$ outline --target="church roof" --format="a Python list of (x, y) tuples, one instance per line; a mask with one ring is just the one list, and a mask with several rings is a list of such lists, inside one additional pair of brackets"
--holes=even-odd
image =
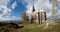
[(33, 8), (32, 12), (36, 12), (35, 11), (34, 5), (33, 7), (32, 10)]

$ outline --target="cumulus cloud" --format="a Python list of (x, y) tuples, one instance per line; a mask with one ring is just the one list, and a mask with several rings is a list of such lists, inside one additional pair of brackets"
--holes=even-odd
[(13, 16), (14, 19), (17, 19), (15, 18), (17, 17)]
[(10, 9), (5, 6), (0, 6), (0, 8), (3, 8), (2, 13), (1, 15), (0, 13), (0, 17), (1, 16), (7, 15), (10, 11), (11, 13), (11, 9)]
[(0, 0), (0, 6), (5, 5), (3, 6), (7, 6), (8, 2), (10, 2), (10, 0)]
[(10, 18), (0, 17), (0, 21), (11, 20), (13, 18)]
[[(47, 12), (51, 12), (50, 11), (52, 8), (52, 4), (48, 2), (50, 1), (48, 0), (29, 0), (31, 1), (27, 0), (23, 2), (26, 3), (27, 3), (26, 9), (27, 7), (27, 12), (30, 16), (32, 12), (32, 11), (33, 4), (36, 10), (42, 9), (46, 11), (46, 13), (48, 8), (49, 11)], [(51, 13), (47, 13), (49, 14)], [(48, 15), (47, 14), (47, 16), (48, 16)]]
[[(8, 6), (10, 2), (10, 0), (0, 0), (0, 19), (5, 20), (3, 19), (7, 20), (12, 18), (8, 18), (11, 16), (8, 15), (12, 15), (10, 13), (12, 12), (17, 5), (17, 2), (15, 1), (12, 3), (10, 7), (13, 9), (8, 8)], [(6, 17), (7, 17), (7, 18), (6, 19)]]
[[(45, 12), (46, 10), (47, 16), (48, 17), (52, 16), (51, 15), (52, 7), (52, 0), (51, 1), (47, 0), (26, 0), (22, 3), (27, 3), (26, 8), (28, 9), (26, 10), (29, 16), (30, 14), (31, 16), (32, 10), (33, 5), (34, 5), (36, 10), (43, 9)], [(60, 2), (60, 0), (57, 1)], [(57, 11), (58, 11), (58, 10), (57, 9)], [(58, 12), (58, 14), (59, 14), (59, 13)]]
[(17, 6), (17, 2), (15, 1), (12, 5), (12, 9), (13, 9)]

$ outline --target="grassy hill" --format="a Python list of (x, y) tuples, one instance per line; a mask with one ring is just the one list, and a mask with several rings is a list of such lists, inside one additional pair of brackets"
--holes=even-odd
[(49, 25), (47, 27), (46, 23), (40, 25), (36, 24), (26, 24), (24, 25), (25, 27), (24, 26), (25, 32), (60, 32), (60, 21), (52, 21), (54, 22), (49, 22)]
[[(0, 32), (2, 31), (5, 32), (3, 31), (9, 32), (7, 31), (13, 32), (17, 32), (15, 31), (22, 32), (60, 32), (60, 21), (53, 21), (49, 22), (49, 24), (47, 27), (46, 23), (42, 24), (23, 24), (24, 26), (24, 28), (12, 29), (14, 28), (7, 28), (7, 26), (0, 26)], [(21, 24), (20, 23), (20, 25), (21, 25)]]

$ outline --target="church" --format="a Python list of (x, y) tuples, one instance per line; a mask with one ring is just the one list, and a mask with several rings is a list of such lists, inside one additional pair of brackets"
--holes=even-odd
[(46, 16), (46, 12), (43, 10), (38, 10), (40, 11), (35, 10), (34, 6), (33, 5), (31, 16), (31, 20), (30, 18), (31, 22), (31, 23), (40, 24), (41, 24), (45, 23), (47, 19)]

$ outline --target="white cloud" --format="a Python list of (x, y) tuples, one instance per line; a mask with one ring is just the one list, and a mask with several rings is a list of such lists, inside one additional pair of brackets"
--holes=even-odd
[(11, 8), (13, 9), (7, 8), (9, 7), (6, 5), (9, 5), (10, 1), (11, 0), (0, 0), (0, 12), (1, 10), (0, 16), (0, 20), (10, 20), (14, 18), (15, 18), (17, 17), (10, 18), (11, 13), (10, 15), (10, 13), (14, 10), (11, 10), (14, 9), (17, 5), (17, 2), (15, 0), (12, 5), (11, 3)]
[(10, 0), (9, 0), (0, 0), (0, 8), (4, 9), (2, 10), (2, 14), (0, 14), (0, 16), (3, 16), (9, 14), (10, 11), (11, 13), (11, 8), (10, 10), (7, 6), (9, 1), (10, 3)]
[[(27, 11), (27, 13), (30, 15), (32, 12), (32, 5), (31, 4), (27, 6), (26, 5)], [(29, 8), (29, 9), (28, 10), (28, 8)]]
[[(27, 10), (27, 13), (29, 13), (29, 16), (32, 12), (32, 6), (34, 5), (36, 10), (43, 9), (45, 10), (50, 9), (51, 11), (52, 7), (52, 4), (48, 2), (50, 1), (48, 0), (33, 0), (35, 1), (31, 0), (25, 0), (27, 1), (23, 1), (29, 5), (26, 6)], [(49, 12), (48, 16), (50, 14)]]
[(5, 16), (3, 16), (9, 18), (11, 14), (10, 13)]
[(60, 0), (56, 0), (59, 2), (60, 2)]
[[(32, 12), (32, 6), (34, 5), (36, 10), (42, 9), (46, 11), (47, 13), (47, 17), (50, 17), (51, 15), (52, 7), (52, 3), (49, 2), (49, 0), (33, 0), (35, 1), (31, 0), (24, 0), (23, 4), (24, 3), (27, 3), (27, 7), (26, 5), (27, 10), (26, 10), (29, 16)], [(60, 2), (60, 0), (57, 1)], [(58, 10), (57, 9), (57, 11), (58, 11)], [(58, 14), (59, 14), (59, 13), (58, 12)]]
[(48, 0), (43, 1), (45, 0), (37, 0), (35, 4), (34, 4), (38, 11), (38, 9), (46, 9), (48, 9), (46, 8), (51, 9), (52, 8), (52, 4), (48, 2), (50, 1)]
[(11, 17), (7, 16), (5, 17), (0, 17), (0, 21), (11, 20), (19, 20), (21, 18), (16, 18), (16, 16)]
[(13, 9), (17, 6), (17, 2), (15, 1), (12, 5), (12, 9)]
[(3, 16), (9, 14), (10, 11), (11, 13), (11, 9), (10, 9), (5, 6), (0, 6), (0, 8), (1, 8), (5, 9), (2, 11), (2, 15), (1, 13), (0, 16)]
[(10, 18), (0, 17), (0, 21), (11, 20), (13, 18)]
[(11, 17), (14, 19), (16, 19), (16, 16)]
[(0, 6), (5, 5), (3, 6), (7, 6), (8, 2), (10, 2), (10, 0), (0, 0)]

